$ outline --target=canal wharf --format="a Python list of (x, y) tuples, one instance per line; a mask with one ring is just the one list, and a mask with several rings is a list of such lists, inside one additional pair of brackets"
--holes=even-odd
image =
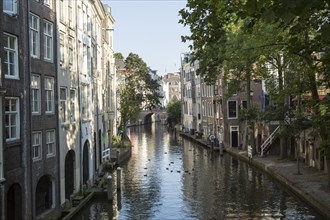
[[(55, 216), (51, 219), (56, 219), (69, 220), (75, 216), (80, 210), (84, 208), (87, 203), (95, 197), (106, 197), (107, 195), (107, 187), (105, 186), (107, 183), (104, 178), (100, 177), (100, 181), (96, 184), (98, 185), (94, 185), (90, 188), (86, 190), (87, 194), (86, 196), (81, 196), (77, 202), (76, 201), (77, 204), (72, 206), (68, 208), (66, 207), (62, 208), (61, 213), (61, 217)], [(130, 147), (120, 148), (113, 148), (113, 154), (111, 154), (116, 156), (111, 158), (107, 161), (106, 165), (105, 170), (107, 170), (107, 174), (109, 174), (113, 175), (113, 172), (115, 172), (115, 168), (126, 162), (130, 157), (131, 155), (131, 145), (128, 146)], [(75, 198), (72, 199), (75, 200)], [(74, 201), (71, 202), (74, 203)]]
[[(319, 171), (304, 164), (300, 164), (298, 175), (298, 170), (297, 161), (290, 159), (285, 159), (279, 160), (277, 155), (268, 155), (264, 157), (254, 156), (250, 160), (247, 150), (243, 150), (236, 148), (230, 148), (226, 147), (224, 151), (239, 159), (251, 164), (267, 173), (278, 181), (296, 195), (319, 212), (326, 219), (330, 220), (330, 191), (328, 183), (328, 175), (324, 172)], [(197, 139), (192, 135), (182, 132), (179, 134), (183, 137), (193, 141), (205, 147), (210, 148), (211, 146), (205, 140)]]
[(209, 140), (207, 140), (203, 138), (199, 135), (198, 134), (194, 135), (189, 134), (191, 133), (181, 132), (180, 130), (179, 135), (188, 139), (203, 146), (215, 151), (219, 151), (220, 149), (221, 148), (214, 145), (216, 144), (214, 144)]

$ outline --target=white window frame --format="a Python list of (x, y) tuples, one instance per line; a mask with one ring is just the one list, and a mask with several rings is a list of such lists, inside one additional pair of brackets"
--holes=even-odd
[[(238, 109), (237, 100), (228, 100), (227, 103), (227, 115), (228, 119), (237, 119), (238, 117)], [(231, 117), (230, 115), (229, 106), (230, 108), (229, 103), (231, 102), (235, 102), (236, 114), (236, 116), (235, 117)]]
[(65, 36), (63, 32), (60, 32), (59, 36), (60, 52), (60, 63), (62, 63), (63, 64), (65, 60), (65, 50), (64, 52), (65, 48), (64, 37)]
[(44, 59), (51, 62), (53, 61), (53, 24), (50, 22), (46, 20), (44, 20)]
[(89, 107), (88, 103), (89, 93), (89, 88), (88, 84), (83, 84), (82, 87), (82, 119), (85, 121), (89, 120)]
[(59, 17), (61, 22), (64, 22), (65, 20), (65, 15), (64, 4), (64, 0), (59, 0)]
[(30, 26), (30, 51), (31, 57), (35, 58), (39, 58), (40, 56), (40, 19), (38, 16), (31, 13), (30, 14), (29, 24)]
[[(11, 15), (16, 15), (17, 13), (17, 6), (18, 6), (17, 4), (18, 0), (4, 0), (3, 3), (3, 12), (4, 12)], [(8, 6), (8, 8), (5, 7)], [(7, 2), (7, 6), (6, 4)]]
[(44, 0), (44, 5), (49, 7), (50, 8), (51, 8), (52, 0)]
[[(10, 124), (5, 124), (6, 134), (9, 137), (6, 137), (6, 141), (8, 142), (10, 141), (19, 140), (20, 136), (20, 127), (19, 110), (20, 108), (19, 103), (19, 99), (16, 97), (6, 97), (5, 100), (5, 123), (7, 122)], [(16, 136), (13, 137), (12, 135), (11, 128), (14, 128), (15, 130)], [(7, 101), (9, 101), (9, 108), (7, 111), (6, 106), (7, 108), (6, 104)], [(15, 121), (15, 124), (14, 125), (10, 123), (14, 120)], [(12, 106), (15, 105), (15, 110), (12, 109)]]
[[(66, 123), (67, 119), (67, 88), (65, 87), (60, 87), (60, 92), (59, 96), (60, 100), (59, 102), (60, 102), (59, 107), (60, 109), (59, 108), (60, 114), (60, 118), (62, 122), (62, 123)], [(65, 97), (61, 95), (65, 94)], [(63, 92), (65, 93), (62, 93)], [(66, 99), (63, 99), (64, 98)]]
[(73, 58), (74, 54), (74, 45), (73, 43), (74, 41), (72, 37), (69, 37), (68, 40), (68, 50), (69, 48), (68, 55), (69, 65), (72, 66), (74, 61), (74, 56)]
[(41, 98), (41, 91), (40, 76), (38, 75), (32, 74), (31, 77), (31, 110), (32, 114), (40, 114), (41, 112), (41, 104), (40, 106)]
[(55, 129), (51, 130), (47, 130), (46, 133), (46, 143), (47, 157), (52, 157), (56, 155), (56, 142), (55, 133)]
[(75, 113), (76, 113), (75, 109), (76, 101), (76, 90), (74, 89), (70, 89), (70, 122), (73, 123), (76, 121), (76, 117)]
[[(5, 78), (15, 79), (19, 79), (18, 62), (18, 41), (16, 36), (8, 34), (9, 33), (4, 33), (4, 37), (5, 39), (4, 44), (7, 42), (7, 45), (4, 45), (4, 65), (6, 70), (5, 73)], [(13, 40), (13, 45), (10, 44), (11, 40)]]
[(69, 27), (73, 27), (72, 28), (74, 27), (73, 12), (73, 0), (68, 0), (68, 15)]
[(53, 114), (55, 113), (54, 108), (55, 104), (54, 97), (54, 78), (52, 77), (45, 77), (45, 94), (46, 108), (45, 113), (48, 114)]
[(42, 132), (40, 131), (35, 131), (37, 132), (32, 132), (32, 157), (33, 161), (41, 160), (42, 158)]

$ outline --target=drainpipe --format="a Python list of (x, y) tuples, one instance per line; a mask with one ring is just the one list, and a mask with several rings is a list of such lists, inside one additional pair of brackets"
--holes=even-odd
[[(60, 130), (59, 115), (58, 108), (58, 104), (56, 105), (54, 101), (54, 103), (54, 111), (56, 119), (57, 125), (56, 139), (57, 139), (56, 143), (58, 143), (56, 147), (57, 156), (57, 167), (58, 165), (57, 172), (57, 204), (59, 208), (61, 204), (61, 190), (60, 161), (60, 156), (61, 158), (59, 142), (60, 138), (59, 136)], [(56, 53), (56, 57), (54, 58), (55, 68), (55, 74), (56, 78), (54, 88), (54, 100), (58, 100), (58, 87), (59, 71), (60, 71), (58, 59), (59, 55), (59, 51), (57, 46), (59, 41), (57, 22), (54, 22), (54, 39), (56, 39), (55, 43)], [(55, 4), (55, 10), (56, 16), (54, 17), (57, 17), (57, 13), (56, 6)]]
[(82, 128), (81, 110), (81, 91), (80, 86), (81, 88), (80, 81), (80, 69), (78, 64), (79, 58), (79, 52), (78, 54), (79, 45), (77, 44), (78, 40), (78, 17), (77, 13), (75, 13), (76, 17), (75, 28), (75, 35), (76, 43), (75, 47), (77, 51), (76, 54), (76, 63), (77, 69), (76, 67), (77, 73), (78, 92), (78, 103), (79, 109), (78, 107), (79, 115), (79, 148), (78, 146), (79, 152), (79, 171), (80, 175), (79, 182), (79, 188), (82, 188), (83, 174), (82, 170), (83, 166), (82, 161), (82, 152), (83, 154), (82, 147)]
[[(30, 105), (30, 86), (31, 64), (30, 45), (29, 24), (30, 0), (27, 0), (26, 3), (27, 4), (26, 19), (23, 18), (23, 27), (26, 26), (26, 40), (27, 56), (24, 56), (23, 75), (24, 89), (24, 93), (22, 99), (24, 100), (23, 103), (24, 114), (23, 119), (23, 140), (25, 140), (22, 147), (22, 167), (24, 171), (24, 178), (26, 181), (25, 200), (24, 198), (25, 213), (21, 213), (26, 216), (32, 216), (32, 218), (35, 218), (35, 193), (33, 181), (33, 171), (32, 167), (33, 165), (33, 161), (31, 156), (32, 138), (31, 140), (32, 128), (32, 117)], [(28, 209), (32, 210), (29, 214)], [(27, 190), (30, 186), (30, 192)]]

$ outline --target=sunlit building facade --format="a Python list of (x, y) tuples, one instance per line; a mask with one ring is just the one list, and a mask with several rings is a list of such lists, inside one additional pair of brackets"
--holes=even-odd
[(0, 110), (0, 139), (0, 219), (46, 219), (60, 215), (61, 209), (83, 186), (88, 187), (93, 184), (101, 169), (104, 149), (109, 148), (111, 137), (115, 128), (115, 90), (115, 71), (112, 45), (114, 20), (109, 7), (100, 1), (46, 0), (40, 1), (36, 0), (20, 1), (10, 0), (0, 2), (0, 30), (2, 38), (0, 45), (1, 49), (0, 92)]

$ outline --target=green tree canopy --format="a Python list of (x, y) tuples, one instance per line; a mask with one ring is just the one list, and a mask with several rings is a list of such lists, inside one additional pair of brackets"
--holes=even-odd
[(124, 81), (120, 82), (120, 86), (119, 90), (120, 94), (120, 106), (119, 108), (121, 116), (121, 122), (123, 127), (125, 127), (130, 119), (135, 119), (138, 117), (138, 113), (143, 109), (141, 108), (147, 108), (151, 109), (159, 105), (161, 96), (158, 91), (160, 85), (158, 84), (157, 80), (153, 79), (150, 74), (146, 63), (136, 54), (130, 53), (125, 60), (125, 64), (126, 72), (124, 76)]
[[(268, 83), (268, 89), (276, 100), (278, 105), (286, 105), (284, 98), (288, 96), (294, 96), (300, 99), (303, 94), (309, 94), (311, 98), (295, 109), (295, 114), (301, 118), (305, 117), (301, 109), (310, 109), (309, 117), (313, 119), (312, 127), (316, 136), (321, 138), (321, 147), (330, 162), (330, 130), (326, 129), (329, 123), (329, 93), (325, 98), (320, 95), (320, 91), (327, 93), (330, 88), (330, 5), (328, 0), (302, 0), (298, 1), (278, 0), (253, 0), (237, 1), (215, 0), (188, 0), (186, 7), (179, 12), (181, 16), (180, 23), (191, 28), (191, 36), (182, 36), (182, 40), (191, 42), (190, 48), (192, 52), (190, 62), (198, 60), (200, 67), (197, 73), (212, 83), (219, 73), (219, 69), (223, 68), (238, 80), (244, 79), (248, 81), (251, 74), (257, 74)], [(269, 74), (269, 64), (279, 73), (275, 78), (273, 73)]]
[(114, 54), (114, 58), (116, 59), (120, 59), (123, 60), (124, 59), (124, 55), (123, 57), (122, 53), (118, 52)]
[(168, 115), (168, 119), (169, 118), (175, 119), (178, 123), (180, 121), (181, 115), (181, 104), (180, 100), (174, 99), (170, 101), (167, 106), (167, 110), (166, 110)]

